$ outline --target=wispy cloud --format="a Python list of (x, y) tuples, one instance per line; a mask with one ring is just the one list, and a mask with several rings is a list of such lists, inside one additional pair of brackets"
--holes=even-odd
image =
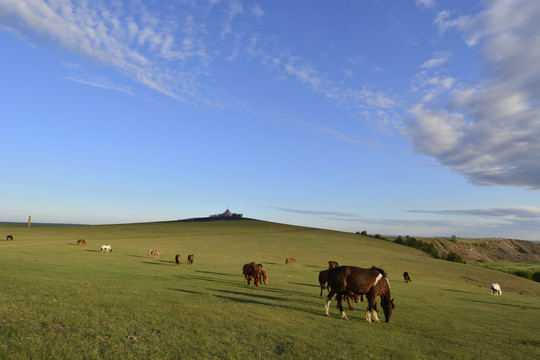
[(78, 76), (72, 75), (66, 75), (62, 77), (65, 78), (64, 79), (82, 84), (100, 88), (110, 90), (121, 92), (133, 97), (136, 97), (132, 89), (128, 86), (122, 86), (114, 84), (107, 80), (103, 78), (88, 79), (84, 79)]
[(421, 68), (430, 69), (436, 67), (438, 67), (442, 65), (448, 61), (448, 57), (446, 56), (441, 56), (443, 57), (438, 57), (430, 59), (425, 62), (420, 66)]
[(240, 2), (236, 1), (231, 1), (228, 8), (224, 11), (225, 15), (225, 20), (221, 34), (221, 38), (223, 38), (228, 34), (232, 32), (232, 26), (234, 18), (238, 15), (243, 13), (243, 8)]
[(452, 19), (449, 12), (440, 12), (435, 22), (442, 32), (455, 28), (463, 32), (465, 40), (470, 46), (480, 45), (479, 52), (484, 64), (483, 78), (473, 84), (453, 77), (440, 78), (426, 73), (431, 68), (424, 66), (423, 80), (417, 89), (425, 91), (421, 102), (410, 109), (412, 120), (405, 131), (417, 151), (434, 157), (442, 164), (463, 175), (473, 183), (487, 185), (515, 186), (535, 190), (540, 190), (540, 126), (538, 122), (540, 118), (540, 65), (536, 49), (540, 47), (540, 2), (522, 0), (510, 2), (500, 0), (488, 3), (489, 7), (478, 14), (463, 16)]
[(425, 8), (431, 8), (435, 6), (436, 5), (435, 0), (415, 0), (416, 5)]
[[(420, 236), (441, 236), (455, 234), (474, 237), (479, 236), (515, 236), (517, 232), (525, 238), (531, 238), (536, 232), (540, 218), (540, 209), (533, 207), (525, 207), (481, 209), (447, 210), (409, 210), (409, 213), (433, 215), (440, 215), (439, 219), (417, 217), (381, 218), (369, 218), (353, 213), (336, 211), (299, 209), (276, 207), (269, 207), (281, 211), (283, 211), (311, 216), (335, 222), (345, 223), (364, 228), (372, 226), (385, 229), (387, 234), (398, 231)], [(432, 229), (438, 229), (439, 234), (434, 234)]]
[[(64, 2), (26, 1), (22, 0), (14, 2), (0, 2), (0, 23), (9, 30), (34, 42), (45, 41), (117, 69), (134, 81), (165, 95), (185, 103), (212, 102), (197, 89), (199, 85), (193, 75), (202, 72), (208, 57), (203, 41), (196, 37), (203, 33), (193, 23), (193, 17), (187, 16), (181, 20), (181, 26), (165, 18), (160, 20), (147, 10), (142, 3), (137, 3), (128, 8), (113, 8), (100, 1), (78, 3)], [(196, 58), (199, 69), (191, 67), (189, 71), (182, 71), (182, 64)], [(79, 83), (111, 89), (103, 83), (83, 81), (79, 78)], [(173, 34), (170, 29), (176, 29), (177, 33)], [(174, 68), (171, 63), (181, 65)], [(69, 76), (70, 80), (76, 80), (74, 76)]]
[(293, 209), (289, 208), (283, 208), (270, 206), (272, 207), (269, 207), (277, 210), (301, 214), (319, 216), (331, 216), (348, 219), (354, 219), (354, 218), (358, 219), (359, 217), (357, 214), (351, 213), (334, 211), (320, 210)]
[(469, 216), (477, 216), (490, 218), (505, 217), (511, 217), (525, 219), (535, 219), (540, 220), (540, 209), (533, 207), (514, 207), (512, 208), (499, 208), (477, 209), (446, 210), (410, 210), (411, 213), (423, 213), (441, 215), (455, 215), (460, 216), (464, 215)]

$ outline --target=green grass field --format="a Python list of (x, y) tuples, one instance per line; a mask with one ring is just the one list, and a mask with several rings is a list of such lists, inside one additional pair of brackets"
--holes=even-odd
[[(177, 222), (100, 226), (48, 226), (0, 225), (0, 359), (335, 359), (540, 359), (540, 284), (501, 272), (470, 265), (433, 259), (420, 251), (388, 242), (354, 234), (290, 226), (251, 220), (195, 223)], [(366, 303), (353, 304), (355, 311), (346, 311), (349, 321), (342, 320), (333, 300), (329, 318), (323, 315), (324, 300), (319, 297), (318, 272), (326, 267), (328, 260), (337, 260), (341, 265), (378, 266), (388, 273), (396, 306), (390, 323), (365, 323)], [(243, 282), (242, 265), (251, 261), (262, 263), (268, 272), (269, 284), (256, 288)], [(490, 282), (499, 282), (503, 291), (503, 297), (490, 296)], [(146, 253), (149, 248), (159, 249), (161, 260), (149, 259)], [(114, 252), (105, 254), (99, 251), (102, 244), (110, 244)], [(413, 282), (407, 284), (401, 279), (403, 271), (409, 272)], [(182, 264), (177, 268), (174, 263), (174, 254), (182, 254)], [(195, 254), (194, 265), (186, 265), (187, 254)], [(284, 265), (286, 257), (296, 257), (296, 265)], [(87, 246), (75, 245), (80, 238), (86, 239)], [(7, 234), (13, 234), (14, 241), (4, 241)]]

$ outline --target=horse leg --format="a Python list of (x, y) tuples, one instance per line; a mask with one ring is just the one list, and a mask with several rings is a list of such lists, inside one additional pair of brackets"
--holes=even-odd
[(335, 293), (335, 292), (330, 291), (327, 297), (327, 300), (324, 309), (324, 315), (327, 316), (329, 315), (329, 305), (331, 300)]
[(344, 311), (343, 308), (342, 302), (344, 294), (340, 293), (338, 293), (337, 297), (338, 305), (340, 309), (340, 314), (341, 318), (345, 320), (349, 320)]
[(366, 297), (368, 301), (368, 306), (366, 314), (366, 322), (371, 322), (372, 313), (373, 314), (375, 314), (374, 319), (376, 322), (378, 319), (376, 316), (376, 311), (374, 310), (376, 302), (376, 298), (373, 293), (369, 292), (366, 296)]
[(353, 311), (353, 308), (350, 300), (350, 296), (348, 295), (346, 295), (347, 303), (348, 301), (349, 310)]

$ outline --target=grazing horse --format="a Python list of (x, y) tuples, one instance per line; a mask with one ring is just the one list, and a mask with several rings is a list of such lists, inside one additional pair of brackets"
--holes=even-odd
[[(328, 280), (328, 274), (330, 270), (331, 269), (326, 269), (319, 272), (319, 281), (321, 289), (320, 294), (321, 299), (323, 295), (323, 289), (328, 289), (329, 292), (330, 290), (326, 285), (326, 284)], [(355, 299), (356, 304), (357, 302), (358, 304), (360, 300), (363, 301), (363, 295), (353, 294)], [(350, 297), (347, 295), (345, 295), (349, 308), (351, 311), (353, 310), (352, 305), (350, 301)]]
[(13, 240), (13, 236), (11, 235), (7, 235), (6, 240), (7, 241), (12, 241)]
[(249, 286), (252, 279), (254, 280), (254, 286), (258, 286), (261, 281), (265, 284), (268, 284), (268, 280), (265, 269), (262, 264), (256, 264), (254, 261), (244, 265), (243, 268), (243, 273), (245, 277), (245, 280)]
[(147, 253), (148, 258), (149, 257), (153, 257), (157, 259), (159, 259), (160, 255), (157, 249), (149, 249)]
[(329, 269), (335, 268), (340, 266), (339, 265), (338, 262), (334, 261), (328, 261)]
[(187, 259), (187, 263), (189, 264), (193, 264), (194, 256), (195, 255), (192, 254), (188, 255)]
[(255, 270), (255, 266), (256, 266), (255, 262), (251, 262), (249, 263), (244, 265), (243, 268), (244, 281), (246, 281), (249, 286), (250, 282), (254, 275), (256, 271)]
[(403, 275), (404, 281), (407, 283), (413, 280), (410, 279), (410, 277), (408, 273), (409, 272), (404, 272)]
[(319, 281), (321, 289), (320, 292), (320, 296), (322, 299), (323, 295), (323, 291), (324, 289), (328, 289), (326, 285), (326, 284), (328, 280), (328, 273), (330, 270), (331, 269), (326, 269), (319, 272)]
[(269, 284), (268, 283), (268, 280), (266, 272), (262, 264), (257, 264), (255, 267), (255, 271), (254, 282), (255, 286), (259, 286), (258, 285), (262, 280), (265, 285)]
[(295, 258), (286, 258), (285, 263), (285, 264), (290, 265), (294, 264), (295, 262)]
[(175, 257), (176, 266), (179, 266), (180, 264), (181, 259), (181, 255), (177, 254)]
[(350, 266), (343, 266), (330, 270), (328, 274), (328, 285), (330, 289), (324, 309), (324, 314), (328, 316), (329, 304), (334, 295), (337, 294), (337, 300), (340, 311), (341, 319), (348, 319), (343, 310), (342, 299), (344, 295), (358, 294), (366, 295), (368, 302), (368, 307), (366, 315), (366, 321), (371, 323), (372, 317), (374, 321), (379, 322), (376, 305), (377, 296), (381, 296), (381, 303), (385, 316), (386, 322), (390, 322), (392, 311), (394, 307), (393, 300), (390, 293), (390, 286), (385, 272), (381, 269), (374, 267), (368, 269)]
[(102, 245), (100, 251), (103, 252), (112, 252), (112, 249), (110, 245)]
[(86, 245), (86, 241), (84, 239), (81, 239), (77, 240), (77, 245)]
[(491, 295), (499, 296), (502, 296), (502, 291), (500, 285), (497, 283), (493, 283), (490, 285)]

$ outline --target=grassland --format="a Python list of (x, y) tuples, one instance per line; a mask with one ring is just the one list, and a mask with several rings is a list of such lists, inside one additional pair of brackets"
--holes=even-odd
[[(15, 241), (0, 241), (0, 359), (311, 359), (315, 358), (420, 359), (540, 359), (540, 284), (490, 269), (433, 259), (414, 249), (360, 235), (247, 220), (195, 223), (176, 222), (101, 226), (44, 226), (0, 225), (0, 239), (11, 233)], [(391, 323), (365, 323), (365, 303), (355, 304), (356, 311), (346, 311), (350, 321), (341, 320), (333, 303), (329, 317), (323, 316), (324, 299), (320, 299), (317, 276), (329, 260), (365, 267), (375, 265), (387, 270), (396, 304)], [(242, 265), (250, 261), (263, 263), (269, 276), (269, 285), (256, 288), (243, 283)], [(503, 297), (489, 296), (491, 281), (501, 284)], [(145, 256), (148, 248), (157, 248), (162, 256), (159, 261)], [(98, 252), (102, 244), (110, 244), (114, 252), (106, 254)], [(410, 273), (413, 282), (405, 284), (401, 276), (404, 270)], [(184, 262), (177, 268), (174, 263), (174, 254), (181, 254)], [(296, 257), (296, 265), (284, 265), (285, 257)], [(195, 254), (194, 265), (186, 265), (186, 256)], [(81, 237), (87, 241), (87, 247), (75, 245)]]

